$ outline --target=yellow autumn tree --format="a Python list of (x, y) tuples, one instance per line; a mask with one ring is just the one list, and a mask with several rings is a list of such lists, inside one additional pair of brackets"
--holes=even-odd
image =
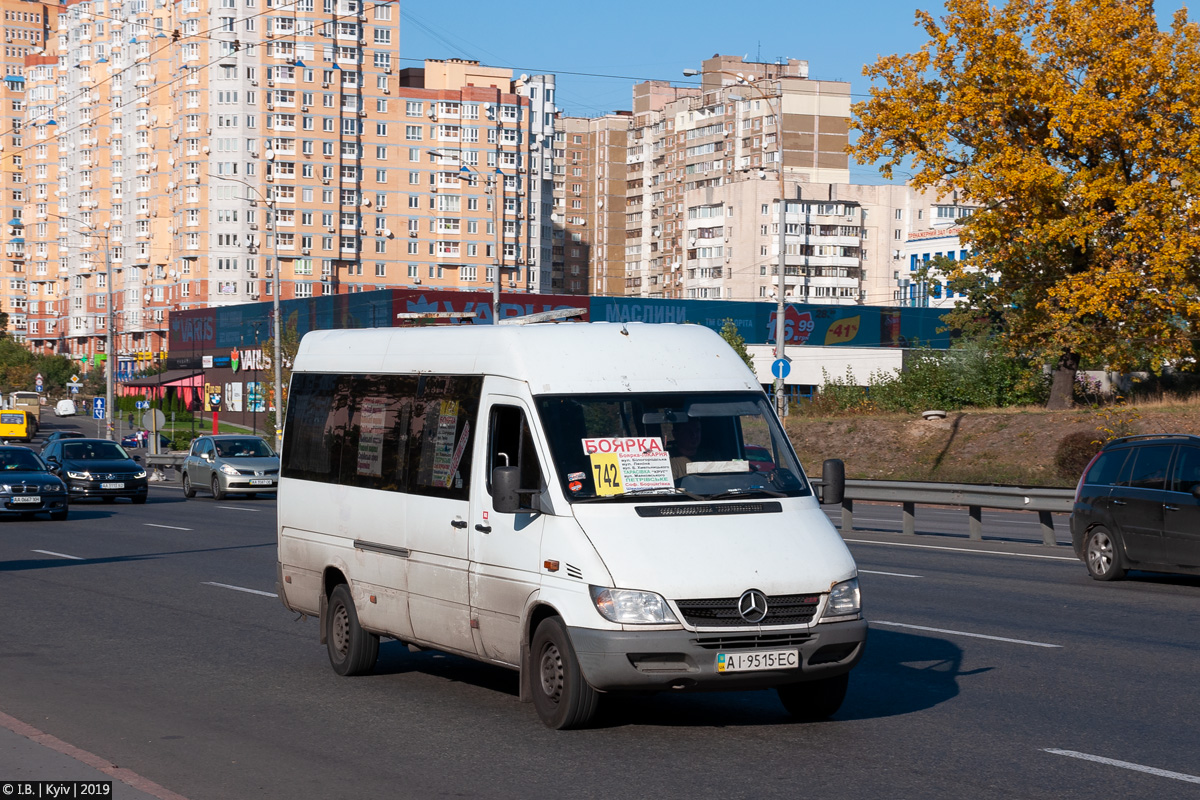
[(849, 150), (859, 163), (878, 162), (885, 177), (911, 160), (916, 188), (951, 191), (980, 208), (964, 221), (962, 237), (973, 252), (957, 271), (978, 270), (995, 275), (993, 303), (1006, 310), (1004, 334), (1014, 350), (1058, 363), (1051, 404), (1067, 404), (1079, 354), (1121, 368), (1162, 364), (1192, 353), (1200, 314), (1200, 34), (1181, 9), (1167, 32), (1159, 29), (1151, 0), (1008, 0), (993, 7), (987, 0), (947, 0), (942, 18), (918, 11), (916, 23), (929, 38), (917, 53), (881, 57), (863, 71), (873, 82), (869, 99), (854, 106), (857, 141)]

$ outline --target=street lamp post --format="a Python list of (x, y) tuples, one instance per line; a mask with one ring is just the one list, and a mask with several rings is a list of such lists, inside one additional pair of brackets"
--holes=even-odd
[(273, 333), (274, 355), (272, 360), (274, 393), (276, 408), (272, 433), (273, 437), (272, 446), (277, 449), (280, 445), (281, 425), (280, 416), (283, 412), (281, 332), (282, 322), (280, 308), (280, 264), (278, 254), (278, 220), (276, 210), (275, 199), (266, 197), (254, 186), (248, 182), (222, 175), (211, 174), (209, 176), (241, 184), (255, 193), (271, 212), (272, 222), (272, 230), (273, 268), (272, 273)]
[[(747, 80), (743, 74), (721, 70), (712, 70), (736, 78), (738, 84), (754, 90), (771, 107), (772, 99), (776, 99), (777, 167), (779, 186), (779, 201), (778, 244), (779, 252), (776, 294), (777, 305), (776, 314), (776, 339), (775, 358), (780, 361), (786, 357), (786, 302), (785, 298), (786, 280), (786, 191), (783, 164), (783, 146), (782, 81), (778, 95), (772, 96), (765, 93), (754, 83)], [(777, 414), (781, 420), (787, 413), (787, 407), (784, 378), (776, 377), (774, 385)], [(702, 70), (686, 69), (682, 73), (690, 78), (700, 74)], [(745, 98), (740, 95), (732, 93), (726, 98), (737, 103)]]

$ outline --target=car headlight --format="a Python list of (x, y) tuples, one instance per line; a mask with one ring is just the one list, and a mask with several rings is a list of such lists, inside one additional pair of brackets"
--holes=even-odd
[(662, 596), (652, 592), (605, 588), (591, 585), (590, 592), (599, 613), (610, 621), (621, 624), (651, 624), (678, 623), (677, 619)]
[(58, 484), (45, 484), (42, 491), (49, 492), (57, 492), (62, 490), (62, 485)]
[(144, 478), (147, 477), (147, 472), (143, 469), (138, 472), (134, 477), (136, 479)]
[(87, 480), (91, 478), (90, 472), (84, 471), (72, 471), (68, 470), (67, 474), (69, 478)]
[(220, 468), (221, 472), (227, 475), (235, 476), (240, 474), (238, 470), (232, 466), (228, 464), (222, 464)]
[(6, 493), (11, 493), (12, 489), (11, 485), (0, 485), (0, 492)]
[(828, 602), (821, 620), (823, 622), (839, 621), (857, 619), (861, 613), (861, 595), (857, 577), (837, 584), (831, 588)]

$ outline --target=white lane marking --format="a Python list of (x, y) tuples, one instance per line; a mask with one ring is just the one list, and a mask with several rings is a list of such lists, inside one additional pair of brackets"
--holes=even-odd
[(66, 554), (43, 550), (32, 550), (32, 552), (53, 556), (73, 560), (85, 560), (84, 558)]
[(1200, 784), (1200, 776), (1195, 776), (1108, 758), (1074, 751), (1051, 748), (1043, 748), (1044, 752), (1100, 763), (1190, 783)]
[(244, 511), (256, 513), (260, 511), (260, 509), (248, 508), (243, 507), (223, 506), (217, 506), (223, 509)]
[(1015, 639), (967, 632), (884, 621), (872, 620), (868, 624), (911, 629), (990, 640), (1048, 648), (1062, 648), (1062, 645)]
[(194, 529), (182, 527), (166, 525), (150, 523), (144, 523), (145, 526), (168, 529), (184, 531), (191, 531)]
[(202, 582), (202, 585), (206, 585), (259, 595), (269, 597), (279, 597), (274, 593), (257, 590), (220, 583), (214, 582)]
[(866, 570), (859, 569), (859, 573), (866, 574), (870, 574), (909, 578), (920, 578), (923, 576), (908, 574), (889, 572)]
[(999, 551), (978, 550), (967, 548), (962, 548), (895, 542), (882, 542), (870, 540), (845, 539), (846, 542), (917, 548), (982, 554), (1001, 555), (1019, 557), (1078, 562), (1079, 559), (1072, 557), (1063, 557), (1047, 555), (1018, 553)]

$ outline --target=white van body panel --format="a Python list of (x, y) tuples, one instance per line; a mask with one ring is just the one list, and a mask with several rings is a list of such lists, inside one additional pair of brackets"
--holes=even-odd
[(58, 401), (55, 407), (55, 415), (60, 417), (65, 416), (71, 416), (76, 415), (77, 412), (75, 404), (72, 400), (66, 399)]
[(659, 392), (762, 391), (756, 377), (715, 332), (695, 325), (591, 323), (577, 324), (510, 326), (461, 326), (353, 331), (314, 331), (303, 336), (293, 371), (336, 372), (430, 373), (503, 376), (526, 383), (531, 394), (577, 394), (633, 392)]
[(572, 507), (578, 520), (604, 558), (615, 587), (656, 592), (668, 600), (736, 597), (749, 589), (758, 589), (769, 595), (781, 595), (828, 592), (833, 584), (855, 576), (855, 564), (841, 537), (835, 533), (814, 498), (782, 498), (783, 512), (738, 516), (642, 518), (630, 513), (627, 504), (577, 503)]

